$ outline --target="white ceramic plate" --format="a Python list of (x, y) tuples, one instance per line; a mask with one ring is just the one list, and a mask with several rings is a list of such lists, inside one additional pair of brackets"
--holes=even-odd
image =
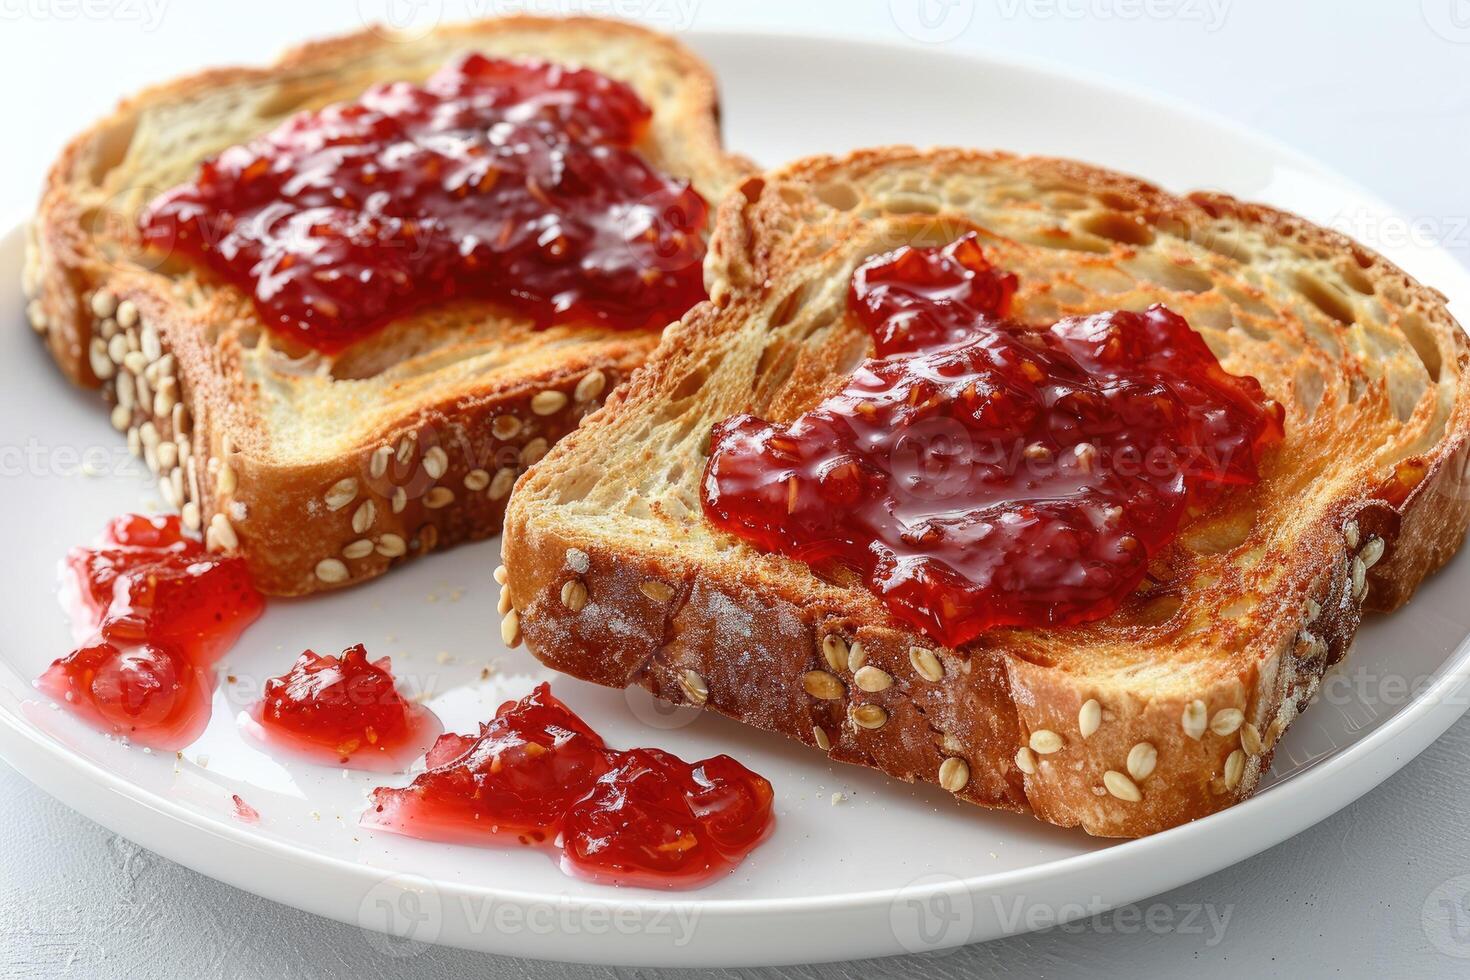
[[(495, 541), (436, 556), (353, 591), (318, 600), (275, 603), (226, 660), (211, 727), (179, 760), (106, 740), (35, 697), (30, 680), (68, 647), (68, 629), (54, 596), (56, 564), (68, 546), (89, 540), (116, 512), (157, 505), (139, 464), (127, 458), (94, 396), (68, 389), (20, 321), (20, 235), (0, 244), (0, 369), (0, 507), (7, 529), (0, 588), (6, 619), (0, 642), (0, 753), (34, 782), (93, 819), (173, 860), (271, 899), (358, 925), (388, 953), (404, 951), (401, 936), (523, 956), (605, 963), (747, 965), (848, 958), (943, 947), (1045, 926), (1155, 894), (1236, 862), (1309, 826), (1367, 791), (1423, 749), (1463, 711), (1470, 562), (1464, 555), (1432, 580), (1403, 613), (1367, 623), (1349, 662), (1283, 744), (1267, 789), (1242, 806), (1149, 839), (1116, 844), (961, 805), (935, 789), (909, 787), (715, 717), (670, 713), (645, 698), (559, 678), (554, 689), (617, 745), (654, 744), (691, 758), (727, 751), (773, 780), (778, 798), (778, 831), (732, 876), (693, 894), (608, 889), (565, 878), (542, 853), (433, 845), (364, 832), (354, 824), (377, 777), (281, 761), (247, 746), (235, 729), (235, 714), (305, 647), (334, 652), (356, 641), (391, 657), (408, 688), (433, 692), (429, 703), (453, 731), (464, 731), (547, 675), (526, 652), (504, 650), (495, 624)], [(1308, 160), (1217, 120), (1091, 79), (1041, 68), (957, 57), (935, 50), (749, 34), (710, 34), (690, 37), (722, 77), (729, 144), (770, 164), (803, 154), (895, 142), (968, 144), (1076, 156), (1143, 174), (1170, 188), (1218, 188), (1295, 210), (1323, 223), (1366, 229), (1401, 227), (1387, 209)], [(1384, 249), (1411, 271), (1456, 299), (1466, 320), (1470, 275), (1444, 253)], [(261, 812), (258, 827), (232, 819), (234, 793)], [(83, 458), (105, 475), (80, 475)]]

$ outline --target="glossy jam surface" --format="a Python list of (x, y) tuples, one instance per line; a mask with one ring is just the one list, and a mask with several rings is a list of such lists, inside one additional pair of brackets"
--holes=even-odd
[(948, 645), (964, 644), (992, 627), (1072, 625), (1111, 613), (1144, 577), (1149, 559), (1175, 536), (1184, 521), (1213, 504), (1229, 488), (1256, 484), (1261, 453), (1282, 438), (1282, 409), (1266, 398), (1256, 379), (1228, 374), (1188, 322), (1162, 306), (1071, 318), (1043, 327), (1006, 318), (1017, 279), (989, 266), (974, 234), (941, 248), (904, 248), (869, 260), (853, 274), (849, 309), (874, 337), (877, 355), (860, 365), (844, 389), (787, 425), (739, 415), (716, 425), (704, 485), (704, 510), (712, 522), (764, 550), (794, 557), (827, 574), (855, 570), (898, 618)]
[(690, 764), (658, 749), (613, 750), (543, 684), (518, 702), (506, 702), (476, 736), (442, 735), (426, 759), (429, 768), (404, 789), (378, 788), (363, 822), (366, 826), (425, 839), (472, 844), (518, 844), (558, 848), (564, 871), (605, 883), (666, 888), (696, 886), (732, 868), (768, 834), (773, 823), (771, 784), (725, 755)]
[(593, 72), (537, 61), (499, 60), (471, 54), (419, 85), (402, 82), (375, 86), (356, 101), (298, 114), (265, 136), (227, 150), (202, 165), (195, 179), (155, 199), (139, 221), (145, 244), (198, 259), (253, 297), (265, 324), (319, 351), (338, 351), (406, 312), (461, 296), (504, 303), (544, 324), (577, 320), (624, 328), (664, 326), (704, 297), (701, 268), (708, 206), (686, 182), (662, 174), (632, 150), (648, 126), (651, 111), (627, 85)]
[(261, 742), (318, 763), (384, 771), (402, 770), (428, 748), (443, 729), (437, 718), (423, 706), (409, 702), (398, 692), (388, 657), (370, 661), (364, 647), (359, 643), (337, 656), (324, 656), (307, 649), (286, 674), (266, 680), (262, 698), (249, 709), (247, 733)]
[(74, 632), (82, 646), (52, 664), (36, 683), (38, 688), (100, 729), (152, 748), (177, 749), (196, 739), (207, 722), (214, 664), (263, 610), (264, 600), (254, 588), (241, 559), (209, 554), (201, 543), (184, 535), (178, 518), (131, 515), (112, 520), (96, 547), (72, 549), (65, 560)]

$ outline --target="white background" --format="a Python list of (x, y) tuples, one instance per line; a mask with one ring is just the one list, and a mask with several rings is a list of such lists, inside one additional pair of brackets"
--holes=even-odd
[[(1470, 0), (832, 0), (604, 0), (581, 7), (646, 20), (667, 30), (758, 29), (823, 33), (1056, 61), (1096, 71), (1197, 104), (1281, 138), (1365, 185), (1412, 220), (1400, 233), (1443, 245), (1470, 264)], [(1136, 975), (1459, 976), (1470, 974), (1470, 723), (1467, 718), (1402, 773), (1332, 820), (1232, 870), (1146, 903), (1132, 917), (1109, 915), (1060, 930), (935, 957), (863, 965), (861, 974), (923, 977)], [(424, 948), (407, 959), (385, 959), (357, 929), (306, 916), (209, 881), (122, 841), (60, 807), (0, 765), (0, 976), (306, 976), (320, 970), (349, 976), (527, 975), (553, 977), (614, 974)], [(69, 135), (109, 109), (119, 94), (207, 64), (264, 61), (295, 40), (360, 26), (364, 18), (462, 16), (522, 10), (557, 12), (576, 5), (556, 0), (390, 0), (308, 0), (238, 3), (173, 0), (0, 0), (0, 123), (8, 135), (0, 184), (0, 219), (19, 219), (31, 207), (48, 162)], [(764, 975), (836, 977), (847, 971), (826, 967)], [(1465, 931), (1445, 930), (1443, 901), (1457, 909)]]

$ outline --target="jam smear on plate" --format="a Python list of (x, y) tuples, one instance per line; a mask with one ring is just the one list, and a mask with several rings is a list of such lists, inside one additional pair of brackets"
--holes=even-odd
[(232, 814), (237, 821), (249, 825), (258, 825), (261, 818), (259, 811), (249, 804), (239, 794), (233, 794), (231, 798), (232, 804)]
[(129, 515), (110, 521), (97, 546), (73, 548), (66, 558), (65, 586), (79, 648), (54, 662), (35, 684), (41, 690), (97, 728), (151, 748), (175, 750), (195, 740), (207, 723), (214, 680), (213, 665), (264, 610), (264, 598), (254, 589), (242, 559), (208, 553), (202, 543), (184, 535), (179, 518)]
[(246, 733), (266, 746), (275, 747), (317, 763), (381, 771), (401, 771), (426, 750), (442, 732), (442, 725), (429, 709), (407, 700), (398, 692), (387, 656), (370, 662), (363, 644), (354, 645), (337, 656), (322, 656), (310, 650), (304, 651), (286, 674), (266, 680), (262, 698), (250, 707), (243, 722)]
[(874, 338), (876, 354), (859, 366), (843, 389), (785, 425), (741, 414), (716, 425), (703, 485), (704, 512), (716, 525), (764, 550), (795, 558), (830, 576), (854, 570), (899, 619), (949, 646), (961, 645), (994, 627), (1072, 626), (1109, 615), (1142, 582), (1149, 560), (1176, 536), (1181, 526), (1232, 489), (1257, 484), (1262, 453), (1283, 438), (1283, 409), (1265, 396), (1257, 379), (1229, 374), (1186, 320), (1162, 306), (1069, 318), (1047, 326), (1019, 323), (1007, 316), (1018, 279), (989, 265), (973, 232), (941, 248), (904, 247), (866, 261), (851, 278), (848, 309)]
[(564, 872), (604, 883), (662, 888), (695, 887), (731, 869), (768, 835), (774, 823), (770, 782), (723, 754), (691, 764), (658, 749), (614, 750), (542, 684), (520, 701), (507, 701), (476, 736), (443, 734), (426, 758), (428, 769), (405, 788), (382, 787), (373, 792), (373, 807), (362, 817), (364, 826), (424, 839), (464, 844), (517, 844), (558, 849)]
[(573, 321), (619, 328), (663, 327), (705, 297), (701, 266), (708, 205), (686, 182), (663, 174), (635, 152), (652, 114), (630, 86), (592, 71), (532, 60), (502, 60), (471, 53), (419, 85), (401, 81), (372, 87), (357, 100), (295, 115), (264, 136), (228, 149), (202, 164), (194, 180), (159, 195), (139, 219), (143, 242), (156, 250), (190, 256), (251, 296), (265, 325), (309, 347), (329, 353), (343, 349), (405, 313), (459, 297), (502, 303), (544, 325)]

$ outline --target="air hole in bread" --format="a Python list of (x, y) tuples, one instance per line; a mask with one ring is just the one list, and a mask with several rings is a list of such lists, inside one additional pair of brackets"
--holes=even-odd
[(294, 113), (304, 108), (307, 102), (320, 96), (324, 87), (318, 82), (299, 79), (293, 82), (286, 82), (276, 86), (261, 98), (253, 108), (254, 115), (260, 120), (269, 122)]
[(697, 413), (687, 411), (680, 414), (678, 418), (678, 424), (668, 435), (664, 441), (665, 449), (671, 452), (678, 451), (679, 447), (686, 441), (700, 423)]
[(1315, 414), (1325, 391), (1325, 379), (1319, 370), (1311, 365), (1298, 368), (1293, 380), (1291, 397), (1300, 409), (1304, 418), (1309, 419)]
[(570, 472), (564, 472), (554, 484), (558, 492), (557, 499), (560, 504), (567, 504), (579, 502), (585, 499), (604, 474), (600, 470), (590, 467), (583, 467)]
[(1251, 594), (1245, 594), (1230, 601), (1218, 611), (1217, 618), (1226, 621), (1244, 617), (1254, 608), (1257, 602), (1256, 597)]
[(1093, 204), (1087, 199), (1077, 194), (1069, 192), (1057, 192), (1047, 196), (1046, 202), (1050, 208), (1060, 211), (1079, 211), (1089, 209)]
[(109, 173), (123, 162), (129, 151), (137, 128), (138, 118), (136, 114), (130, 114), (101, 130), (93, 141), (89, 176), (92, 183), (101, 187)]
[(1263, 342), (1270, 342), (1272, 338), (1272, 333), (1269, 329), (1263, 328), (1253, 317), (1232, 317), (1232, 330), (1237, 331), (1254, 341)]
[(1355, 320), (1354, 310), (1346, 295), (1337, 287), (1327, 282), (1311, 272), (1302, 271), (1295, 274), (1295, 285), (1302, 295), (1316, 308), (1329, 317), (1345, 325), (1351, 325)]
[(840, 212), (849, 211), (857, 207), (861, 200), (860, 194), (850, 185), (845, 183), (819, 184), (814, 191), (815, 196), (821, 201), (830, 207)]
[(1137, 203), (1132, 197), (1118, 192), (1105, 190), (1100, 192), (1096, 195), (1098, 200), (1107, 207), (1117, 211), (1132, 211), (1136, 209)]
[(837, 319), (836, 312), (828, 309), (810, 318), (805, 325), (800, 328), (796, 335), (797, 340), (804, 343), (818, 333), (830, 328)]
[(670, 396), (671, 400), (676, 402), (688, 399), (700, 391), (709, 377), (710, 372), (707, 364), (700, 364), (683, 377)]
[(1423, 320), (1417, 313), (1410, 312), (1401, 316), (1399, 324), (1401, 331), (1409, 342), (1422, 363), (1432, 382), (1438, 383), (1441, 377), (1442, 365), (1441, 355), (1433, 336), (1426, 326)]
[(1337, 267), (1343, 281), (1351, 288), (1360, 294), (1370, 296), (1376, 294), (1376, 289), (1372, 280), (1355, 264), (1343, 264)]
[(883, 212), (892, 215), (917, 214), (938, 214), (940, 205), (931, 197), (923, 196), (903, 197), (898, 196), (883, 200)]
[(807, 203), (807, 194), (795, 185), (780, 185), (778, 192), (783, 202), (793, 207), (799, 207)]
[(1144, 246), (1152, 244), (1156, 238), (1152, 228), (1137, 218), (1113, 211), (1091, 213), (1081, 219), (1080, 226), (1082, 230), (1105, 239), (1127, 245)]
[(1072, 273), (1074, 279), (1083, 287), (1099, 295), (1109, 295), (1128, 292), (1135, 288), (1136, 284), (1133, 278), (1120, 270), (1111, 266), (1079, 266)]
[(1008, 234), (1011, 239), (1018, 242), (1048, 249), (1106, 254), (1112, 250), (1108, 243), (1096, 238), (1082, 238), (1072, 235), (1067, 229), (1059, 227), (1036, 229), (1019, 229)]
[(784, 340), (773, 338), (762, 351), (753, 380), (758, 403), (764, 406), (773, 395), (782, 390), (795, 369), (798, 358), (791, 355), (792, 344)]
[(795, 287), (781, 300), (772, 314), (769, 323), (770, 329), (779, 329), (789, 324), (801, 310), (807, 300), (809, 292), (809, 283), (801, 283)]
[(1214, 284), (1210, 277), (1198, 270), (1167, 259), (1160, 256), (1148, 255), (1127, 263), (1127, 269), (1147, 280), (1168, 289), (1180, 292), (1201, 293), (1211, 290)]
[(1189, 313), (1188, 320), (1193, 328), (1199, 331), (1209, 330), (1227, 332), (1235, 327), (1235, 321), (1229, 305), (1223, 302), (1204, 302)]
[[(1219, 291), (1223, 294), (1242, 311), (1262, 317), (1273, 318), (1277, 315), (1274, 310), (1248, 289), (1223, 284), (1218, 286)], [(1254, 334), (1263, 339), (1263, 335)]]
[(1058, 302), (1066, 304), (1080, 304), (1087, 298), (1087, 293), (1073, 283), (1059, 282), (1052, 286), (1051, 294)]
[(756, 177), (747, 180), (742, 183), (739, 188), (740, 193), (745, 197), (748, 203), (753, 204), (757, 202), (762, 194), (765, 186), (764, 178)]
[(1201, 555), (1215, 555), (1230, 551), (1241, 545), (1248, 537), (1255, 522), (1255, 516), (1251, 507), (1237, 506), (1227, 513), (1201, 519), (1187, 526), (1180, 535), (1180, 542), (1184, 548)]
[(1174, 618), (1179, 612), (1183, 604), (1182, 599), (1174, 595), (1166, 595), (1145, 600), (1138, 610), (1137, 619), (1140, 624), (1147, 626), (1161, 626)]

